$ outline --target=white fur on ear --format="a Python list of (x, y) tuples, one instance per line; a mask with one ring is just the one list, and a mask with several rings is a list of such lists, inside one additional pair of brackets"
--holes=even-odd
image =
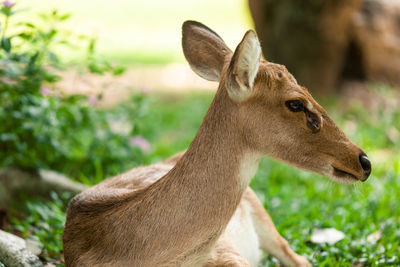
[(238, 61), (236, 67), (237, 74), (242, 78), (243, 76), (244, 81), (237, 81), (242, 83), (250, 89), (253, 87), (255, 78), (257, 74), (260, 62), (261, 50), (260, 44), (258, 39), (256, 35), (253, 31), (249, 31), (244, 41), (242, 50), (238, 57)]
[(227, 84), (228, 88), (228, 92), (232, 99), (239, 102), (244, 100), (249, 97), (252, 91), (254, 84), (255, 79), (259, 68), (261, 53), (261, 49), (259, 41), (255, 32), (250, 29), (245, 35), (243, 39), (236, 49), (231, 61), (228, 79)]

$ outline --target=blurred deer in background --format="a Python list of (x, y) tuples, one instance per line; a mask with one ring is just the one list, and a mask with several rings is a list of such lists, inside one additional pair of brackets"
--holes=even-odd
[(284, 66), (261, 60), (261, 48), (256, 34), (250, 29), (233, 53), (215, 32), (198, 22), (188, 21), (183, 24), (182, 43), (184, 54), (192, 69), (200, 76), (206, 79), (219, 82), (217, 93), (195, 137), (187, 151), (158, 164), (134, 169), (113, 178), (108, 179), (78, 195), (70, 202), (64, 236), (64, 253), (67, 266), (257, 266), (262, 257), (262, 250), (278, 258), (282, 264), (289, 266), (310, 266), (306, 259), (291, 250), (286, 240), (280, 236), (269, 216), (253, 192), (248, 186), (257, 169), (260, 158), (265, 155), (299, 168), (324, 175), (336, 182), (347, 184), (368, 179), (372, 166), (363, 151), (351, 142), (305, 88), (298, 85), (295, 79)]

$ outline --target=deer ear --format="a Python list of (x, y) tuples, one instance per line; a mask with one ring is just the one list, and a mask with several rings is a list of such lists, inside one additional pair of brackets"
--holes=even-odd
[(236, 102), (240, 102), (248, 98), (252, 93), (256, 76), (259, 68), (261, 53), (261, 49), (259, 41), (255, 32), (251, 30), (247, 31), (239, 45), (237, 46), (228, 68), (226, 84), (229, 96)]
[(182, 45), (184, 54), (186, 59), (189, 63), (193, 71), (203, 78), (212, 81), (219, 81), (225, 58), (226, 55), (232, 53), (221, 38), (213, 31), (201, 23), (194, 21), (185, 21), (182, 27)]

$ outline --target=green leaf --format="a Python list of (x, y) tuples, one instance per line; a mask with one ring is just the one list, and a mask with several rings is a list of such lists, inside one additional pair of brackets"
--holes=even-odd
[(44, 74), (43, 72), (44, 80), (50, 83), (54, 83), (61, 80), (61, 76), (59, 76), (59, 75), (47, 72), (45, 72)]
[(66, 14), (60, 15), (59, 19), (60, 21), (64, 21), (70, 18), (71, 16), (71, 14), (67, 13)]
[(55, 29), (51, 29), (47, 34), (46, 36), (47, 40), (50, 40), (54, 38), (54, 36), (59, 32)]
[(25, 23), (20, 23), (23, 25), (30, 28), (35, 29), (36, 29), (36, 27), (33, 23), (27, 22), (23, 22)]
[(123, 74), (126, 70), (126, 68), (121, 66), (116, 66), (118, 67), (112, 67), (112, 74), (116, 76)]
[(89, 42), (89, 44), (87, 50), (88, 56), (92, 56), (94, 53), (96, 44), (96, 40), (95, 38), (91, 38)]
[(11, 48), (11, 42), (10, 38), (4, 37), (1, 40), (1, 45), (2, 49), (6, 51), (8, 53), (10, 52)]
[(17, 35), (15, 35), (25, 40), (29, 40), (32, 39), (33, 36), (32, 33), (28, 32), (23, 32), (21, 33)]
[(4, 141), (2, 142), (9, 141), (13, 141), (17, 139), (17, 136), (13, 133), (4, 133), (0, 134), (0, 141)]
[(41, 53), (37, 52), (31, 56), (29, 60), (29, 62), (27, 66), (26, 71), (27, 74), (31, 74), (34, 70), (35, 68), (35, 64), (40, 54)]

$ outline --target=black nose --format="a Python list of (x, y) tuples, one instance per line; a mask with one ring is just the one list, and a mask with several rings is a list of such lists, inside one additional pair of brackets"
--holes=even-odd
[(360, 153), (359, 160), (361, 165), (364, 171), (364, 179), (363, 181), (367, 180), (371, 172), (371, 164), (367, 156), (363, 153), (361, 155)]

